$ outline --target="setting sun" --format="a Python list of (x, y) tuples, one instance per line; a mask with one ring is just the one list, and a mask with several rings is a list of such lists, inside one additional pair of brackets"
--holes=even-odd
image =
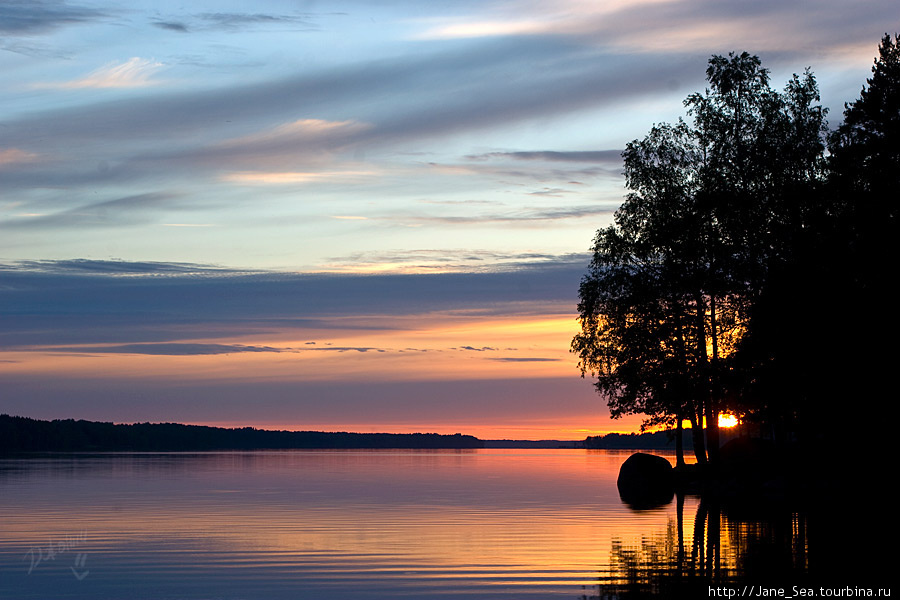
[(718, 418), (718, 426), (721, 428), (730, 428), (738, 425), (739, 421), (735, 415), (731, 414), (721, 413)]

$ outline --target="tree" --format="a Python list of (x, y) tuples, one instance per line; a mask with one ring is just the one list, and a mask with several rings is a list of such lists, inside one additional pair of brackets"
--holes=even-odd
[(838, 210), (846, 228), (857, 268), (858, 283), (864, 290), (885, 281), (880, 263), (884, 256), (890, 256), (898, 233), (897, 216), (898, 209), (897, 192), (900, 187), (900, 35), (893, 38), (885, 34), (879, 47), (879, 55), (872, 69), (873, 75), (862, 89), (858, 100), (845, 105), (844, 122), (831, 136), (829, 148), (831, 153), (831, 181), (838, 199)]
[[(803, 226), (784, 236), (782, 259), (769, 268), (766, 283), (750, 311), (749, 328), (735, 357), (734, 366), (740, 375), (740, 397), (747, 410), (753, 410), (773, 428), (791, 431), (808, 445), (828, 442), (829, 432), (842, 425), (847, 405), (856, 401), (877, 412), (890, 394), (887, 380), (896, 353), (890, 350), (898, 335), (890, 278), (886, 276), (886, 266), (896, 258), (897, 222), (897, 191), (900, 186), (900, 38), (883, 37), (872, 72), (857, 101), (845, 105), (844, 121), (829, 137), (829, 150), (824, 179), (805, 196)], [(784, 311), (785, 298), (803, 310)]]
[[(647, 414), (645, 426), (691, 422), (698, 461), (717, 460), (718, 440), (717, 415), (726, 405), (727, 358), (741, 338), (753, 300), (765, 286), (767, 270), (787, 252), (786, 233), (802, 227), (807, 213), (797, 189), (811, 186), (821, 175), (825, 109), (817, 106), (818, 94), (813, 75), (795, 76), (782, 94), (770, 89), (767, 73), (756, 56), (734, 54), (711, 57), (706, 75), (711, 87), (684, 100), (692, 121), (654, 126), (644, 139), (630, 142), (623, 153), (628, 194), (611, 227), (597, 232), (590, 269), (581, 282), (579, 312), (582, 331), (571, 342), (583, 374), (597, 375), (597, 391), (607, 399), (613, 417), (633, 413)], [(704, 421), (707, 432), (706, 449), (701, 438)]]

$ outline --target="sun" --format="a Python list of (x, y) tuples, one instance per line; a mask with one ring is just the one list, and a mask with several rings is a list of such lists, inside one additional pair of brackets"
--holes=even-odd
[(730, 428), (736, 426), (739, 422), (737, 416), (730, 414), (724, 413), (720, 413), (718, 417), (718, 426), (721, 428)]

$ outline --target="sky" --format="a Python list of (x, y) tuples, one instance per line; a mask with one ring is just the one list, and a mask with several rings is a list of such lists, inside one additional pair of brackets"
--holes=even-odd
[(609, 224), (625, 193), (620, 153), (628, 142), (684, 114), (682, 99), (703, 88), (708, 57), (743, 50), (760, 56), (777, 88), (808, 67), (816, 74), (832, 128), (839, 124), (844, 103), (858, 98), (883, 34), (900, 29), (896, 0), (723, 2), (715, 0), (408, 1), (109, 1), (3, 0), (0, 14), (0, 412), (38, 418), (77, 418), (121, 422), (161, 421), (284, 429), (464, 433), (490, 439), (571, 439), (640, 427), (640, 416), (614, 420), (567, 348), (577, 329), (577, 292), (595, 230)]

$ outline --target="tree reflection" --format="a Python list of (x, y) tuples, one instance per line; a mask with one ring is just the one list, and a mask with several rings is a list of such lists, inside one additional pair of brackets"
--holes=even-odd
[(602, 571), (595, 594), (580, 596), (580, 600), (604, 600), (653, 597), (675, 598), (684, 597), (708, 597), (709, 587), (747, 585), (792, 585), (805, 582), (808, 572), (807, 521), (804, 514), (784, 505), (764, 505), (754, 506), (730, 503), (723, 505), (718, 499), (700, 498), (692, 522), (684, 516), (685, 495), (678, 493), (675, 519), (669, 519), (665, 530), (652, 532), (642, 536), (639, 543), (625, 541), (618, 537), (612, 539), (609, 563)]

